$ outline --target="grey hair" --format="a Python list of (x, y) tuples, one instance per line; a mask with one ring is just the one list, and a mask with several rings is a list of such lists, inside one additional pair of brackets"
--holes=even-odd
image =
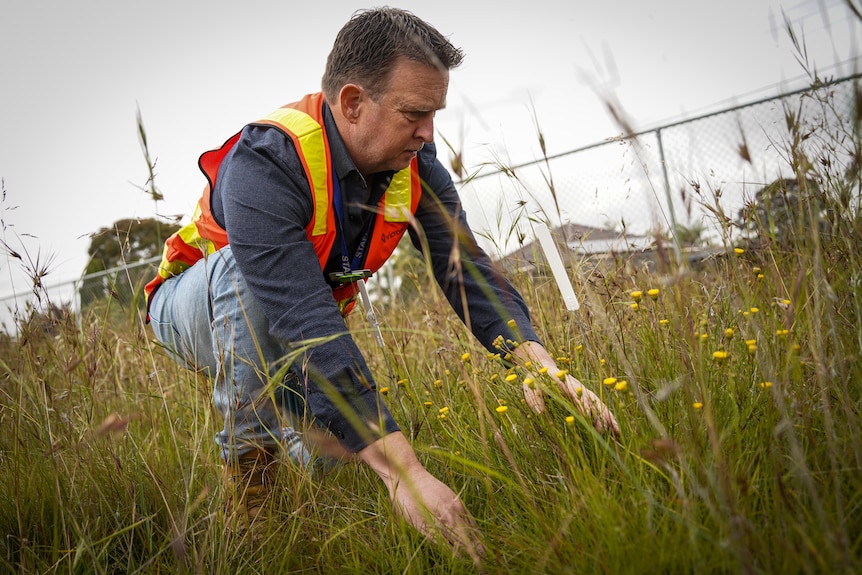
[(444, 71), (457, 67), (465, 55), (434, 27), (407, 11), (390, 7), (382, 7), (357, 11), (338, 33), (326, 63), (326, 69), (322, 79), (322, 89), (327, 100), (332, 103), (336, 100), (342, 87), (349, 83), (358, 84), (368, 91), (372, 98), (377, 98), (386, 90), (392, 69), (399, 58), (405, 58)]

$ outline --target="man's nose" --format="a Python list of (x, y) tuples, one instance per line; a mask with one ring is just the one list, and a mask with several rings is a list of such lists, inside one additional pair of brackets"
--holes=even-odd
[(430, 115), (426, 118), (423, 118), (419, 123), (415, 132), (415, 137), (422, 140), (423, 142), (428, 143), (433, 142), (434, 134), (434, 117)]

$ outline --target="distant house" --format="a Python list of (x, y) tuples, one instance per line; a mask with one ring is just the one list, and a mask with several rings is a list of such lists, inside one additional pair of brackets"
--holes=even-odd
[[(564, 262), (573, 255), (584, 256), (604, 256), (627, 253), (640, 253), (653, 248), (653, 241), (645, 236), (630, 234), (622, 234), (616, 231), (577, 224), (570, 223), (551, 231)], [(519, 249), (503, 257), (501, 263), (506, 270), (518, 272), (531, 272), (544, 266), (545, 261), (543, 251), (537, 241), (528, 241)], [(562, 248), (568, 246), (568, 252)]]

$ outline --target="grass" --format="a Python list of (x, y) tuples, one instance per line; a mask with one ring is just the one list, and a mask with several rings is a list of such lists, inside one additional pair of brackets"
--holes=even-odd
[[(360, 312), (349, 323), (385, 393), (381, 395), (433, 474), (455, 488), (478, 520), (487, 550), (487, 573), (852, 573), (862, 571), (862, 329), (862, 218), (859, 211), (859, 136), (852, 118), (843, 128), (815, 126), (818, 148), (790, 140), (787, 155), (798, 179), (817, 183), (780, 224), (751, 220), (737, 227), (721, 225), (726, 253), (692, 269), (662, 259), (653, 273), (618, 262), (573, 261), (570, 266), (583, 306), (575, 315), (566, 312), (551, 280), (520, 275), (511, 278), (528, 300), (541, 337), (562, 365), (609, 403), (623, 430), (618, 443), (598, 434), (551, 388), (547, 412), (535, 415), (525, 406), (518, 383), (528, 374), (506, 367), (478, 346), (430, 284), (422, 261), (405, 264), (400, 298), (380, 307), (388, 351), (381, 353)], [(283, 465), (262, 545), (251, 547), (230, 534), (221, 515), (221, 468), (212, 439), (219, 422), (212, 412), (209, 382), (170, 361), (134, 311), (125, 315), (134, 321), (110, 321), (116, 314), (93, 310), (78, 318), (29, 314), (0, 344), (0, 573), (473, 573), (472, 563), (428, 542), (393, 517), (384, 486), (362, 465), (344, 465), (320, 480)]]

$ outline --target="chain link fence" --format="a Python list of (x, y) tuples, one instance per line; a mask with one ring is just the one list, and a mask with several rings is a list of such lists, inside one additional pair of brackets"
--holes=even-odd
[(669, 238), (673, 231), (694, 230), (705, 241), (721, 241), (718, 223), (724, 216), (733, 219), (758, 190), (777, 179), (796, 177), (788, 145), (796, 138), (810, 139), (800, 145), (811, 148), (811, 157), (818, 158), (816, 147), (820, 142), (814, 127), (855, 125), (847, 120), (856, 118), (859, 74), (812, 88), (746, 104), (629, 136), (616, 138), (534, 162), (477, 175), (463, 185), (461, 195), (468, 220), (485, 248), (497, 256), (507, 255), (532, 239), (528, 219), (541, 219), (554, 227), (569, 223), (607, 235), (608, 229), (629, 236), (653, 236), (658, 232)]
[[(795, 177), (788, 145), (795, 137), (811, 140), (803, 145), (818, 146), (816, 130), (805, 133), (806, 126), (838, 125), (848, 118), (858, 118), (859, 75), (821, 85), (664, 126), (627, 137), (614, 138), (536, 162), (515, 166), (501, 166), (498, 171), (479, 174), (461, 185), (461, 196), (469, 223), (491, 256), (503, 257), (532, 239), (528, 220), (538, 218), (555, 226), (574, 223), (589, 229), (646, 237), (682, 228), (701, 230), (705, 240), (720, 240), (720, 230), (709, 228), (724, 216), (733, 219), (756, 191), (777, 179)], [(135, 302), (135, 294), (129, 294), (129, 279), (152, 275), (157, 258), (50, 286), (0, 298), (0, 328), (12, 334), (16, 321), (32, 311), (49, 314), (54, 307), (79, 311), (81, 304), (108, 297)]]

